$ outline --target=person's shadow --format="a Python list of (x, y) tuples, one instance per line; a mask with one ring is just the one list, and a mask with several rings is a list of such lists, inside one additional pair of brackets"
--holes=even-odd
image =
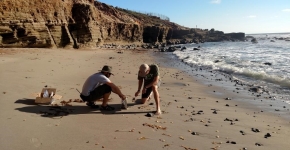
[[(59, 106), (54, 106), (37, 104), (35, 103), (35, 99), (29, 99), (23, 98), (25, 99), (19, 99), (15, 101), (15, 104), (24, 104), (29, 106), (20, 107), (15, 109), (22, 112), (38, 114), (43, 117), (58, 118), (70, 115), (87, 114), (104, 114), (109, 115), (128, 114), (149, 113), (152, 111), (142, 111), (134, 112), (122, 109), (121, 108), (121, 104), (109, 104), (116, 109), (114, 111), (110, 111), (100, 110), (99, 108), (95, 109), (93, 109), (89, 107), (83, 102), (81, 102), (85, 105), (81, 106), (70, 106), (70, 102), (69, 105)], [(128, 107), (136, 105), (140, 105), (140, 100), (136, 100), (135, 103), (128, 103)]]

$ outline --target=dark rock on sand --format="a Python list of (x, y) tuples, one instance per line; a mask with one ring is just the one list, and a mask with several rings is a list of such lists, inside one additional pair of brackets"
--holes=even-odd
[(228, 141), (225, 143), (237, 144), (235, 141)]
[(250, 91), (254, 92), (259, 93), (263, 92), (263, 89), (260, 87), (252, 87), (254, 88), (250, 88)]
[(256, 146), (263, 146), (263, 145), (259, 143), (255, 143)]
[(240, 133), (243, 135), (245, 135), (245, 132), (241, 130)]
[(250, 129), (254, 132), (260, 132), (260, 130), (258, 129), (252, 128)]
[(271, 137), (271, 134), (270, 133), (266, 133), (268, 134), (264, 135), (264, 139), (265, 138)]
[(196, 113), (198, 114), (204, 114), (202, 110), (201, 110)]
[(186, 50), (187, 48), (185, 46), (180, 49), (182, 50)]
[(215, 60), (214, 63), (216, 63), (223, 62), (221, 60)]
[(250, 41), (253, 43), (258, 43), (257, 39), (255, 38), (254, 38)]
[(153, 117), (155, 115), (152, 113), (148, 113), (144, 116), (149, 117)]
[(225, 121), (232, 121), (232, 120), (227, 118), (225, 119), (223, 120)]

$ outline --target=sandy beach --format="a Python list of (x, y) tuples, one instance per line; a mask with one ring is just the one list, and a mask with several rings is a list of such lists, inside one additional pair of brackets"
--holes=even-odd
[[(164, 65), (167, 60), (161, 59), (157, 60), (151, 57), (153, 50), (122, 50), (122, 53), (115, 49), (76, 50), (54, 49), (0, 49), (0, 134), (0, 150), (28, 150), (39, 149), (46, 150), (55, 149), (84, 150), (99, 149), (122, 150), (133, 149), (146, 150), (153, 149), (208, 150), (212, 149), (217, 150), (290, 150), (290, 120), (277, 114), (264, 111), (254, 105), (240, 100), (248, 97), (248, 93), (242, 91), (238, 94), (204, 82), (183, 71), (176, 66)], [(105, 65), (112, 65), (114, 75), (109, 79), (116, 84), (127, 97), (129, 109), (121, 110), (121, 101), (117, 94), (112, 94), (109, 104), (117, 109), (116, 111), (110, 112), (90, 108), (80, 101), (77, 89), (81, 90), (83, 84), (88, 76), (100, 70)], [(141, 63), (159, 64), (162, 82), (159, 90), (163, 114), (159, 116), (147, 117), (145, 115), (155, 110), (155, 103), (153, 97), (147, 104), (138, 104), (140, 97), (134, 97), (138, 85), (137, 72)], [(41, 105), (35, 103), (35, 94), (40, 92), (45, 85), (57, 89), (56, 94), (62, 95), (62, 99), (54, 102), (59, 106)]]

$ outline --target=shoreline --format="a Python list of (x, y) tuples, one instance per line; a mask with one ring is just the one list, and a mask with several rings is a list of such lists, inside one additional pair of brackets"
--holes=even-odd
[[(163, 66), (164, 61), (170, 61), (160, 57), (160, 61), (152, 57), (153, 53), (157, 58), (158, 55), (150, 50), (124, 50), (120, 54), (117, 49), (83, 50), (37, 49), (17, 49), (11, 54), (0, 55), (0, 66), (1, 70), (0, 87), (1, 96), (0, 131), (2, 135), (0, 139), (0, 149), (31, 149), (35, 148), (50, 149), (57, 145), (57, 149), (139, 149), (219, 149), (228, 150), (244, 148), (270, 150), (274, 149), (287, 150), (290, 145), (287, 139), (290, 135), (289, 121), (279, 116), (266, 112), (261, 112), (253, 105), (240, 101), (235, 101), (246, 95), (245, 93), (238, 94), (214, 85), (210, 86), (198, 78), (203, 76), (196, 77), (176, 66)], [(105, 112), (88, 108), (84, 103), (73, 101), (80, 98), (75, 88), (80, 89), (85, 79), (90, 75), (98, 71), (105, 64), (113, 66), (113, 71), (115, 75), (110, 78), (128, 98), (129, 110), (120, 110), (120, 99), (116, 94), (112, 94), (109, 104), (116, 108), (116, 112)], [(147, 113), (155, 110), (155, 103), (153, 99), (143, 105), (137, 103), (133, 98), (137, 88), (137, 74), (140, 63), (159, 63), (162, 82), (159, 90), (161, 101), (161, 109), (164, 113), (160, 116), (146, 117)], [(69, 113), (56, 116), (45, 116), (42, 111), (53, 112), (56, 108), (46, 105), (35, 105), (32, 93), (39, 92), (44, 85), (57, 88), (56, 94), (63, 95), (62, 99), (56, 102), (67, 101), (71, 106), (60, 106), (59, 110)], [(225, 101), (225, 96), (233, 99)], [(272, 136), (264, 138), (268, 133)], [(240, 98), (234, 98), (239, 94)]]
[[(272, 114), (281, 116), (285, 119), (290, 120), (289, 111), (289, 106), (286, 100), (276, 100), (276, 96), (271, 96), (269, 93), (265, 92), (263, 88), (259, 89), (258, 86), (254, 86), (239, 79), (236, 79), (229, 75), (221, 72), (212, 70), (205, 68), (198, 68), (187, 64), (178, 59), (174, 54), (170, 53), (154, 52), (158, 54), (152, 55), (156, 57), (157, 62), (162, 56), (163, 61), (158, 61), (165, 66), (170, 66), (180, 70), (188, 74), (200, 84), (211, 86), (213, 85), (218, 87), (223, 88), (226, 93), (224, 98), (226, 98), (226, 95), (229, 94), (233, 97), (239, 97), (237, 98), (230, 98), (236, 101), (244, 102), (250, 105), (255, 105), (254, 107), (261, 109), (261, 111), (271, 112)], [(255, 92), (256, 89), (262, 92)]]
[[(289, 43), (278, 40), (272, 37), (271, 40), (276, 42), (271, 42), (265, 39), (258, 40), (260, 44), (251, 44), (251, 42), (220, 42), (206, 43), (200, 44), (201, 47), (199, 51), (193, 51), (190, 49), (197, 47), (197, 44), (196, 46), (189, 44), (184, 46), (188, 49), (180, 51), (175, 51), (174, 54), (180, 59), (191, 66), (195, 68), (202, 67), (207, 69), (211, 69), (227, 74), (236, 78), (246, 84), (259, 86), (269, 93), (273, 96), (282, 100), (289, 101), (290, 85), (287, 79), (289, 75), (286, 68), (286, 70), (283, 69), (284, 64), (287, 69), (287, 63), (282, 63), (284, 61), (287, 62), (287, 59), (283, 59), (283, 53), (282, 56), (283, 61), (279, 59), (280, 55), (285, 51), (285, 56), (287, 53), (286, 49)], [(271, 58), (267, 58), (267, 44), (271, 50), (268, 54), (274, 56)], [(249, 51), (256, 49), (255, 55), (251, 56), (251, 52)], [(239, 51), (239, 49), (246, 48), (244, 47), (248, 47), (243, 51)], [(277, 55), (271, 53), (277, 50)], [(236, 59), (236, 57), (242, 57), (241, 59)], [(281, 48), (277, 45), (283, 45)], [(261, 53), (261, 56), (256, 54)]]

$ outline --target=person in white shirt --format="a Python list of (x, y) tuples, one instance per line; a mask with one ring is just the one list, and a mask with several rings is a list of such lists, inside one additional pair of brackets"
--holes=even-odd
[(112, 92), (118, 95), (122, 100), (126, 100), (126, 97), (116, 85), (110, 81), (109, 77), (112, 75), (112, 67), (107, 65), (105, 65), (100, 72), (94, 74), (88, 77), (83, 86), (80, 96), (83, 101), (87, 102), (86, 104), (92, 108), (99, 108), (99, 106), (94, 103), (97, 100), (103, 98), (103, 101), (101, 105), (101, 109), (111, 111), (115, 109), (115, 108), (108, 105), (109, 95), (110, 97), (111, 92)]

